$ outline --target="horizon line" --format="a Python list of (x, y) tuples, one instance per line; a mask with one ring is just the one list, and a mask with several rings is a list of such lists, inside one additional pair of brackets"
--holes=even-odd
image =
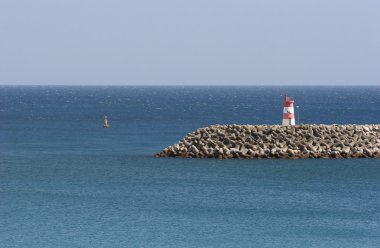
[(150, 87), (195, 87), (193, 86), (200, 87), (258, 87), (266, 87), (264, 86), (273, 87), (279, 87), (283, 86), (292, 87), (296, 86), (299, 87), (313, 87), (317, 86), (332, 87), (337, 87), (335, 86), (343, 87), (376, 86), (380, 86), (380, 83), (376, 84), (236, 84), (232, 85), (228, 84), (57, 84), (53, 83), (49, 84), (19, 83), (0, 83), (0, 86), (75, 86), (82, 87), (107, 86), (111, 87), (124, 86), (130, 86), (137, 87), (135, 86)]

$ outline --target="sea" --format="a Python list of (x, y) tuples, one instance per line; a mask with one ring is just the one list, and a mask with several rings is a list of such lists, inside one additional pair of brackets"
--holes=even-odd
[[(297, 123), (338, 124), (380, 124), (380, 87), (290, 86), (120, 86), (0, 86), (0, 247), (26, 247), (30, 248), (59, 247), (269, 247), (309, 248), (318, 247), (339, 248), (380, 247), (380, 159), (237, 160), (158, 158), (152, 156), (199, 128), (214, 124), (281, 124), (284, 94), (295, 97)], [(103, 128), (103, 116), (108, 116), (110, 128)]]

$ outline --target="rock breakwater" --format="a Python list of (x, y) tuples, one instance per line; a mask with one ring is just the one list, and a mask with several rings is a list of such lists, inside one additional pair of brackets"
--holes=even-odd
[(199, 129), (194, 132), (189, 134), (177, 143), (166, 148), (154, 156), (162, 157), (203, 158), (219, 158), (223, 159), (238, 158), (256, 159), (271, 158), (286, 158), (290, 159), (307, 158), (380, 158), (380, 125), (304, 125), (290, 126), (268, 125), (214, 125)]

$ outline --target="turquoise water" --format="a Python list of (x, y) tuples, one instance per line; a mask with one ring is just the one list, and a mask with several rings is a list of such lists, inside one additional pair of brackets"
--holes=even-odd
[[(299, 100), (301, 121), (305, 123), (380, 123), (380, 87), (361, 88), (301, 87), (276, 88), (266, 87), (222, 87), (216, 88), (194, 87), (0, 87), (0, 247), (380, 247), (380, 161), (367, 159), (347, 160), (222, 160), (166, 159), (151, 157), (154, 153), (171, 144), (197, 128), (211, 124), (238, 123), (267, 124), (280, 122), (282, 107), (282, 93), (287, 92)], [(109, 115), (110, 129), (102, 129), (102, 119), (105, 114)]]

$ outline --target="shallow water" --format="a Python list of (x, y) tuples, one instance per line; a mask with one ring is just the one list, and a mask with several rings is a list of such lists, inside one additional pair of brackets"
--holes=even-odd
[[(289, 87), (285, 88), (260, 87), (19, 87), (0, 87), (0, 242), (2, 247), (380, 247), (380, 161), (376, 159), (336, 160), (212, 160), (152, 158), (154, 153), (175, 142), (196, 128), (218, 123), (271, 124), (280, 122), (282, 110), (282, 93), (287, 92), (299, 101), (301, 121), (305, 123), (380, 123), (380, 88)], [(111, 128), (102, 129), (102, 117), (108, 115)]]

